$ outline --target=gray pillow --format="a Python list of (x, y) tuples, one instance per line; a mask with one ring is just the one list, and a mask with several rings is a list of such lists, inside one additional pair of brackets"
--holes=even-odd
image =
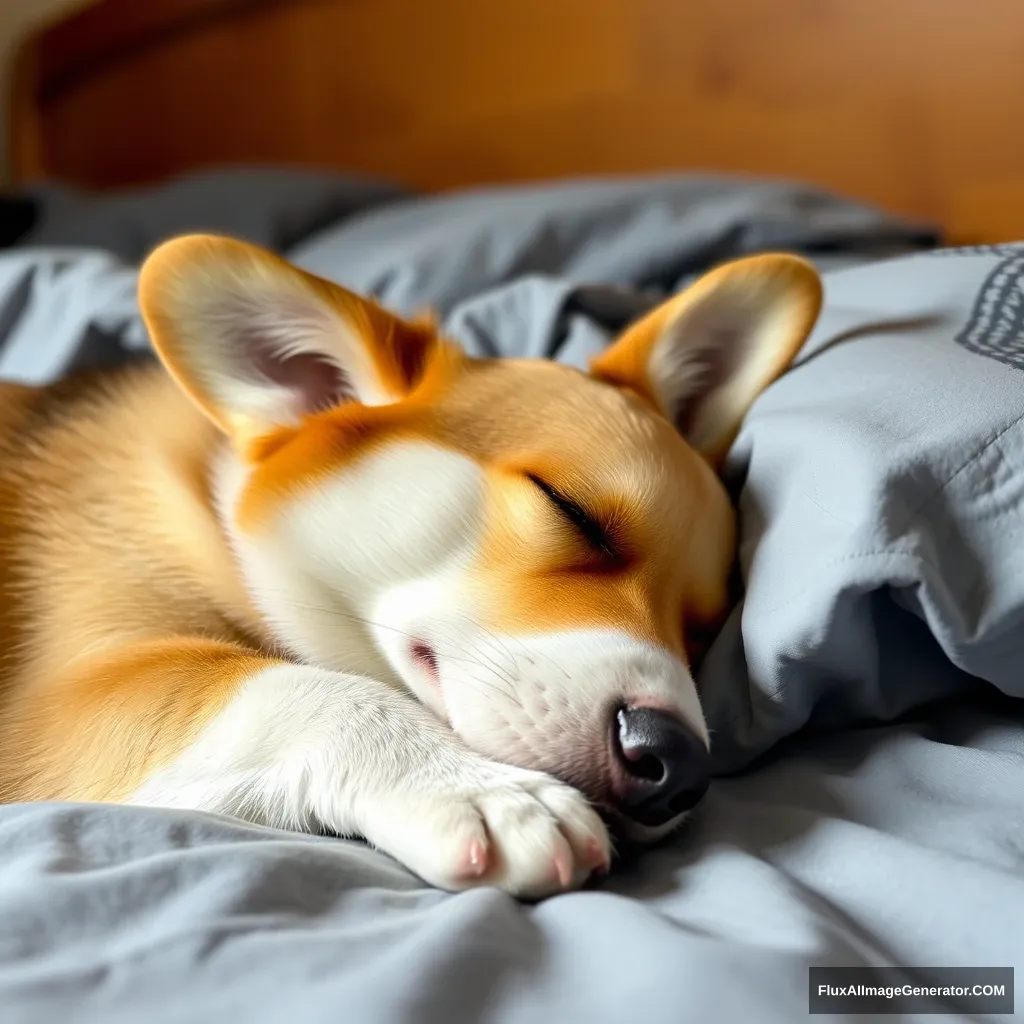
[(1024, 696), (1024, 289), (1024, 243), (1018, 246), (938, 251), (827, 274), (824, 316), (792, 369), (757, 400), (729, 459), (728, 474), (738, 493), (742, 520), (740, 560), (746, 596), (703, 664), (700, 679), (721, 771), (735, 770), (805, 724), (826, 728), (889, 719), (942, 696), (990, 685), (1012, 696)]
[(535, 185), (476, 189), (394, 203), (325, 230), (289, 251), (289, 257), (308, 270), (375, 297), (400, 312), (413, 313), (430, 306), (446, 317), (456, 305), (495, 287), (523, 279), (558, 279), (562, 285), (619, 285), (665, 293), (678, 287), (681, 280), (722, 259), (764, 249), (792, 249), (830, 260), (856, 261), (936, 244), (935, 231), (921, 225), (908, 223), (854, 201), (785, 181), (679, 174), (659, 177), (600, 178)]
[(130, 263), (138, 263), (155, 245), (173, 235), (198, 231), (231, 235), (272, 249), (286, 249), (314, 232), (360, 211), (409, 195), (406, 191), (388, 182), (314, 171), (264, 167), (234, 167), (197, 172), (150, 187), (102, 193), (82, 192), (60, 184), (37, 183), (15, 198), (35, 204), (35, 224), (18, 238), (21, 245), (40, 247), (86, 247), (104, 250)]

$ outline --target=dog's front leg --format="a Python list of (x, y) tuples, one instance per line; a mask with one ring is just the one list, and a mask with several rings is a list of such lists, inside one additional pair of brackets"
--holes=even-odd
[(135, 803), (193, 808), (225, 813), (273, 826), (361, 835), (431, 883), (450, 890), (491, 883), (519, 896), (538, 897), (581, 884), (594, 868), (607, 866), (610, 844), (602, 822), (580, 793), (543, 774), (489, 761), (468, 750), (446, 725), (411, 697), (375, 680), (270, 660), (254, 671), (251, 656), (233, 693), (173, 761), (154, 771), (129, 799)]

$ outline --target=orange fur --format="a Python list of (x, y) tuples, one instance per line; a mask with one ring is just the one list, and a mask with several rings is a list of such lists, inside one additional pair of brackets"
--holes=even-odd
[(247, 675), (281, 662), (240, 644), (185, 636), (169, 636), (112, 646), (110, 650), (71, 660), (32, 701), (23, 698), (13, 705), (5, 732), (22, 757), (3, 762), (6, 799), (62, 799), (105, 801), (128, 799), (150, 772), (169, 763), (227, 702)]
[[(146, 366), (106, 379), (21, 393), (22, 414), (0, 442), (0, 800), (72, 797), (113, 800), (139, 783), (154, 762), (170, 760), (220, 700), (209, 699), (235, 679), (237, 669), (223, 666), (222, 644), (237, 644), (250, 660), (267, 640), (237, 576), (206, 492), (206, 461), (218, 442), (215, 430), (196, 412), (159, 367)], [(194, 665), (189, 687), (175, 665)]]

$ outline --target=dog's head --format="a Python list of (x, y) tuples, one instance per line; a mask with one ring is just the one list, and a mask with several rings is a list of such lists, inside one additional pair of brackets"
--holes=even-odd
[(733, 510), (716, 470), (752, 401), (787, 365), (817, 317), (822, 290), (814, 269), (795, 257), (768, 254), (724, 265), (638, 321), (584, 373), (548, 361), (474, 360), (440, 337), (431, 321), (409, 322), (254, 247), (221, 238), (185, 237), (159, 247), (143, 267), (139, 298), (154, 344), (171, 375), (232, 443), (218, 476), (224, 521), (255, 599), (281, 644), (309, 662), (404, 685), (473, 748), (497, 760), (547, 771), (581, 788), (635, 839), (653, 838), (671, 829), (702, 796), (708, 783), (708, 735), (691, 672), (694, 656), (727, 610), (735, 541)]

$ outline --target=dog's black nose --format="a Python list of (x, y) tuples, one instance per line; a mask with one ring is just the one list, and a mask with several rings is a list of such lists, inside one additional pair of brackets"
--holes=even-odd
[(708, 790), (710, 778), (710, 756), (707, 748), (699, 736), (678, 717), (668, 712), (646, 707), (622, 707), (617, 709), (611, 732), (612, 750), (616, 763), (614, 787), (616, 807), (628, 817), (642, 825), (659, 826), (697, 805)]

